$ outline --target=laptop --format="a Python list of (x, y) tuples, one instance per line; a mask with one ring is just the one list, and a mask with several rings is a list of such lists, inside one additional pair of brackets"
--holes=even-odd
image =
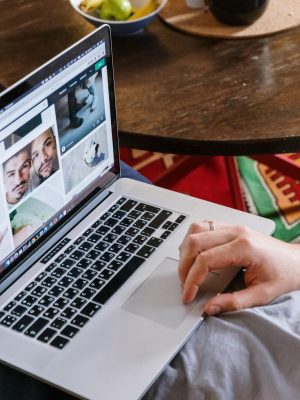
[(182, 304), (180, 286), (177, 271), (179, 256), (178, 248), (191, 222), (211, 219), (246, 225), (269, 235), (275, 225), (269, 220), (126, 178), (120, 178), (120, 167), (110, 31), (108, 26), (102, 26), (2, 93), (0, 97), (0, 307), (0, 361), (83, 399), (138, 399), (142, 396), (203, 320), (203, 306), (208, 299), (224, 289), (236, 274), (237, 269), (229, 269), (219, 274), (209, 274), (196, 300), (188, 305)]

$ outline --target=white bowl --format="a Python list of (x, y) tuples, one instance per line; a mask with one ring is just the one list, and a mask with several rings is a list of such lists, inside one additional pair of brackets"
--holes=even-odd
[[(116, 21), (104, 20), (83, 11), (79, 7), (81, 0), (69, 0), (71, 5), (78, 13), (95, 26), (99, 26), (103, 24), (108, 24), (111, 29), (112, 36), (121, 36), (130, 35), (142, 30), (147, 24), (153, 20), (160, 11), (166, 4), (168, 0), (159, 0), (159, 6), (151, 13), (141, 18), (135, 20), (125, 21)], [(132, 5), (135, 7), (143, 7), (149, 0), (131, 0)]]

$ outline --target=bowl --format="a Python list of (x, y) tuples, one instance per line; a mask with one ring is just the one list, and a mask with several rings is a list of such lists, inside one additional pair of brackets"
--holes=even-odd
[[(168, 0), (158, 0), (159, 6), (152, 12), (140, 18), (133, 20), (118, 21), (106, 20), (98, 18), (93, 12), (89, 13), (82, 11), (79, 6), (80, 6), (81, 0), (69, 0), (71, 5), (75, 10), (78, 13), (83, 17), (89, 22), (98, 27), (103, 24), (108, 24), (110, 27), (112, 36), (125, 36), (134, 34), (144, 29), (145, 26), (149, 24), (166, 4)], [(149, 0), (130, 0), (133, 7), (140, 8), (147, 4)]]

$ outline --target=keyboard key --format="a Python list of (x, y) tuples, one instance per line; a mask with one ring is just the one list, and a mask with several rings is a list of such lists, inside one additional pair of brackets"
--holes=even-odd
[(103, 261), (99, 260), (98, 260), (92, 265), (91, 269), (92, 268), (99, 272), (100, 271), (104, 268), (106, 267), (107, 263)]
[(130, 199), (128, 199), (120, 208), (120, 210), (125, 211), (130, 211), (137, 203), (137, 201)]
[(63, 295), (65, 297), (69, 299), (73, 299), (79, 292), (78, 290), (71, 287), (72, 288), (68, 288)]
[(30, 293), (35, 296), (40, 297), (47, 291), (47, 288), (43, 286), (39, 286), (35, 287), (33, 291)]
[(69, 338), (73, 338), (76, 334), (77, 333), (79, 332), (79, 329), (73, 326), (69, 325), (68, 325), (61, 331), (61, 335), (63, 335)]
[(141, 231), (142, 236), (143, 235), (149, 237), (155, 232), (155, 229), (149, 227), (147, 227), (145, 228)]
[(122, 252), (115, 258), (119, 261), (124, 262), (128, 260), (132, 255), (133, 254), (129, 253), (122, 251), (124, 252)]
[(77, 238), (74, 243), (75, 245), (79, 245), (81, 243), (85, 240), (85, 237), (83, 236), (81, 236)]
[(37, 339), (45, 343), (49, 342), (49, 340), (58, 332), (55, 330), (50, 328), (46, 328), (38, 337)]
[(163, 233), (162, 233), (161, 237), (162, 239), (166, 239), (171, 233), (172, 232), (167, 230)]
[(69, 302), (69, 300), (65, 298), (62, 297), (58, 299), (54, 302), (56, 303), (53, 303), (53, 307), (55, 307), (59, 309), (63, 309)]
[(41, 314), (44, 310), (45, 309), (41, 306), (39, 305), (35, 305), (29, 310), (28, 314), (30, 314), (32, 316), (37, 316)]
[(65, 287), (68, 287), (70, 284), (74, 282), (74, 279), (70, 278), (72, 277), (64, 276), (58, 283), (58, 285)]
[(81, 297), (89, 299), (90, 298), (94, 295), (95, 295), (96, 291), (95, 289), (91, 288), (87, 287), (89, 288), (86, 288), (82, 291), (81, 296)]
[(69, 319), (70, 318), (74, 316), (75, 313), (76, 315), (77, 309), (69, 307), (68, 307), (61, 313), (61, 317)]
[(139, 244), (143, 244), (148, 238), (147, 236), (139, 235), (137, 236), (135, 236), (137, 237), (133, 239), (133, 243)]
[(100, 261), (101, 260), (105, 262), (108, 262), (116, 255), (112, 253), (107, 251), (108, 252), (103, 253), (100, 257)]
[(71, 322), (71, 324), (79, 327), (83, 327), (89, 320), (88, 318), (79, 314), (75, 316)]
[(140, 229), (132, 227), (128, 229), (127, 228), (126, 235), (132, 236), (130, 237), (133, 237), (139, 233), (140, 231)]
[(170, 227), (168, 228), (170, 231), (174, 231), (178, 226), (178, 224), (176, 223), (172, 223)]
[(124, 226), (118, 225), (114, 227), (111, 231), (111, 232), (115, 234), (120, 235), (126, 230), (126, 227)]
[(31, 337), (34, 337), (47, 325), (48, 321), (47, 319), (40, 317), (30, 326), (25, 330), (24, 334)]
[(43, 306), (47, 307), (53, 302), (55, 298), (51, 296), (47, 295), (46, 295), (41, 299), (40, 299), (38, 303)]
[(105, 304), (108, 299), (115, 293), (132, 274), (142, 265), (145, 259), (140, 257), (134, 256), (126, 265), (126, 266), (122, 269), (115, 275), (93, 299), (94, 302), (101, 304)]
[(92, 279), (97, 275), (97, 271), (93, 269), (90, 269), (86, 270), (84, 274), (82, 276), (83, 279), (91, 280)]
[[(19, 293), (18, 293), (16, 297), (14, 299), (15, 301), (19, 301), (24, 298), (27, 294), (27, 292), (23, 291)], [(35, 285), (38, 283), (34, 282), (32, 282), (36, 284)], [(26, 287), (25, 290), (27, 289)]]
[(64, 290), (65, 289), (59, 286), (54, 286), (48, 291), (49, 295), (56, 297), (58, 297)]
[(185, 220), (186, 218), (186, 216), (184, 215), (180, 215), (176, 220), (175, 222), (179, 224)]
[(128, 227), (129, 226), (134, 222), (134, 220), (130, 218), (127, 217), (123, 219), (120, 223), (120, 225)]
[(29, 295), (23, 299), (21, 303), (26, 306), (30, 307), (37, 301), (37, 297), (36, 297)]
[(74, 282), (73, 287), (80, 290), (84, 288), (84, 285), (85, 287), (88, 283), (88, 281), (84, 279), (80, 278), (78, 279)]
[(88, 239), (88, 241), (92, 243), (96, 243), (100, 240), (102, 236), (98, 234), (95, 233), (91, 235)]
[(99, 227), (96, 231), (97, 233), (101, 235), (104, 235), (111, 229), (107, 226), (103, 225)]
[(141, 247), (139, 245), (134, 243), (129, 243), (131, 244), (127, 245), (125, 249), (124, 249), (126, 252), (133, 253)]
[(6, 311), (6, 312), (11, 310), (16, 304), (16, 302), (12, 301), (11, 301), (4, 307), (4, 311)]
[(49, 288), (50, 287), (54, 285), (57, 281), (57, 279), (53, 277), (49, 276), (48, 277), (44, 279), (44, 280), (40, 283), (44, 286)]
[(77, 262), (76, 266), (84, 269), (88, 267), (88, 266), (92, 264), (92, 260), (84, 258), (83, 258), (78, 262)]
[(106, 220), (105, 223), (106, 226), (111, 227), (115, 226), (118, 222), (118, 220), (113, 218), (110, 218)]
[(120, 243), (125, 245), (126, 244), (132, 239), (132, 237), (127, 235), (122, 235), (117, 241), (117, 243)]
[(75, 261), (70, 259), (66, 259), (59, 265), (63, 268), (67, 268), (67, 269), (71, 267), (71, 266), (75, 264)]
[(50, 264), (46, 267), (45, 272), (49, 272), (53, 271), (53, 269), (58, 265), (54, 262)]
[(41, 281), (45, 278), (47, 274), (44, 272), (43, 272), (39, 274), (35, 279), (36, 282), (40, 282)]
[(109, 248), (110, 244), (109, 242), (101, 242), (97, 244), (94, 248), (95, 250), (100, 251), (104, 251), (108, 246)]
[(51, 307), (49, 308), (44, 312), (43, 316), (44, 316), (49, 319), (51, 319), (55, 317), (59, 312), (59, 310), (55, 308)]
[(34, 319), (33, 317), (26, 315), (25, 315), (18, 320), (15, 325), (13, 325), (12, 329), (18, 331), (18, 332), (22, 332)]
[(98, 257), (101, 253), (100, 252), (93, 249), (94, 250), (92, 250), (88, 253), (86, 254), (86, 258), (94, 260), (98, 258)]
[(137, 253), (137, 255), (143, 257), (148, 258), (155, 250), (155, 248), (150, 246), (144, 245)]
[(61, 336), (56, 336), (54, 340), (50, 343), (52, 346), (60, 349), (64, 348), (64, 347), (69, 341), (69, 340)]
[(111, 270), (117, 271), (124, 265), (123, 262), (117, 260), (113, 260), (108, 266), (108, 268), (113, 269)]
[(18, 316), (21, 316), (27, 309), (27, 308), (20, 305), (17, 305), (11, 312), (11, 314)]
[(162, 210), (150, 223), (149, 226), (153, 228), (159, 228), (162, 224), (162, 223), (166, 221), (166, 219), (173, 213), (171, 212), (166, 210)]
[(144, 225), (147, 225), (148, 221), (140, 219), (141, 220), (137, 220), (133, 225), (133, 227), (140, 229), (142, 229), (146, 226)]
[(59, 317), (57, 317), (51, 324), (50, 326), (53, 328), (57, 329), (61, 329), (62, 327), (67, 321), (66, 319)]
[[(90, 250), (93, 246), (93, 243), (88, 242), (84, 242), (79, 246), (79, 250), (81, 250), (85, 252)], [(102, 236), (98, 235), (100, 239), (100, 237)]]
[(56, 268), (56, 269), (52, 271), (51, 276), (55, 277), (56, 278), (61, 278), (64, 274), (66, 271), (66, 269), (59, 267)]
[(101, 306), (98, 304), (90, 302), (81, 310), (81, 314), (82, 314), (88, 317), (92, 317), (100, 308), (101, 310)]
[(91, 228), (87, 229), (83, 234), (83, 236), (87, 237), (88, 236), (92, 233), (93, 233), (93, 229)]
[(62, 261), (66, 256), (66, 254), (62, 253), (53, 261), (57, 263), (58, 263)]
[(75, 250), (74, 252), (73, 250), (73, 254), (72, 252), (69, 257), (72, 258), (70, 259), (78, 260), (83, 257), (84, 253), (83, 251)]
[(97, 289), (100, 289), (105, 283), (105, 281), (101, 279), (97, 278), (95, 279), (90, 283), (90, 287)]
[(148, 221), (152, 220), (154, 218), (155, 214), (150, 212), (145, 212), (142, 216), (141, 218)]
[(32, 290), (37, 284), (37, 283), (33, 281), (31, 282), (26, 286), (25, 290), (28, 291)]
[(115, 234), (110, 233), (106, 235), (103, 239), (105, 241), (111, 243), (119, 236), (116, 234)]
[(110, 279), (112, 275), (113, 277), (114, 273), (114, 272), (110, 270), (106, 269), (105, 269), (101, 271), (99, 275), (99, 278), (106, 280)]
[(86, 300), (79, 297), (78, 297), (69, 305), (72, 307), (74, 307), (78, 309), (82, 308), (86, 303), (87, 302)]
[(153, 237), (152, 237), (147, 241), (147, 245), (154, 246), (152, 247), (157, 247), (164, 242), (163, 241), (163, 240), (159, 238)]
[(10, 315), (6, 315), (1, 321), (1, 325), (8, 327), (10, 327), (17, 319), (17, 318)]
[(77, 278), (83, 271), (83, 269), (77, 267), (73, 267), (67, 274), (67, 276), (69, 276), (73, 278)]

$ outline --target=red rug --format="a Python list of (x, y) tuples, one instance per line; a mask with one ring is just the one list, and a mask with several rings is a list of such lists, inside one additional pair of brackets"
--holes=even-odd
[[(230, 207), (234, 207), (235, 205), (228, 176), (227, 169), (223, 157), (210, 157), (202, 161), (200, 165), (189, 172), (183, 177), (176, 181), (165, 179), (163, 187), (182, 193)], [(169, 154), (149, 152), (135, 149), (121, 148), (121, 159), (134, 168), (153, 182), (165, 171), (171, 168), (176, 163), (180, 162), (185, 156)]]

